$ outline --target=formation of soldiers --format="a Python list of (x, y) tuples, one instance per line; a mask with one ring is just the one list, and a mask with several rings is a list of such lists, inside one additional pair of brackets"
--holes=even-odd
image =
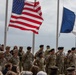
[(75, 70), (76, 68), (76, 51), (75, 47), (71, 48), (71, 50), (68, 50), (66, 55), (64, 52), (64, 47), (58, 47), (58, 49), (56, 53), (54, 48), (51, 49), (49, 45), (46, 46), (46, 50), (44, 52), (44, 45), (40, 45), (39, 48), (39, 49), (35, 54), (34, 56), (31, 52), (31, 47), (29, 46), (27, 47), (27, 51), (25, 52), (23, 51), (23, 47), (21, 46), (20, 45), (19, 50), (17, 46), (14, 46), (13, 50), (10, 50), (10, 48), (8, 45), (5, 49), (5, 52), (3, 46), (4, 45), (0, 46), (0, 65), (2, 68), (3, 70), (5, 66), (5, 64), (10, 63), (12, 63), (13, 67), (14, 65), (18, 66), (20, 71), (24, 70), (25, 71), (30, 71), (31, 67), (34, 65), (38, 67), (40, 71), (44, 71), (49, 75), (60, 75), (58, 74), (66, 75), (68, 74), (68, 75), (72, 75), (73, 74), (69, 74), (68, 73), (68, 71), (72, 72), (71, 71), (70, 69)]

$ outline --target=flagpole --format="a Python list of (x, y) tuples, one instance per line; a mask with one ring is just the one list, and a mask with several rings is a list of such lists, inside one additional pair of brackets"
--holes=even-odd
[(35, 43), (35, 34), (33, 32), (33, 36), (32, 45), (32, 52), (34, 55)]
[(56, 52), (58, 47), (58, 43), (59, 31), (59, 0), (57, 0), (57, 26), (56, 37)]
[(5, 16), (5, 25), (4, 36), (4, 50), (5, 50), (7, 39), (7, 21), (8, 9), (8, 0), (6, 0), (6, 5)]
[(76, 36), (75, 38), (75, 49), (76, 47)]

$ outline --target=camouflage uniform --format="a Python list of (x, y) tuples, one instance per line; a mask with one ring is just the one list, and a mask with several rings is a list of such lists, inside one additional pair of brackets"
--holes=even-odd
[(57, 59), (56, 64), (58, 66), (59, 70), (59, 74), (64, 74), (64, 54), (60, 53), (57, 54), (57, 58), (56, 61)]
[(12, 65), (16, 65), (19, 66), (19, 57), (18, 56), (16, 57), (12, 56), (12, 58), (8, 61), (12, 63)]
[(23, 57), (23, 70), (28, 71), (29, 71), (32, 66), (32, 65), (34, 58), (33, 54), (28, 52), (27, 51)]
[(40, 71), (45, 71), (45, 62), (44, 58), (37, 58), (34, 62), (35, 65), (39, 67)]
[(6, 59), (8, 63), (9, 61), (12, 57), (12, 55), (10, 53), (8, 54), (5, 53), (4, 56)]
[(47, 69), (48, 75), (50, 75), (51, 71), (50, 70), (51, 67), (56, 65), (56, 55), (54, 54), (50, 54), (47, 59), (46, 62), (47, 60), (46, 65), (46, 66), (48, 70)]
[(7, 62), (5, 58), (4, 59), (4, 55), (3, 51), (0, 51), (0, 65), (2, 69), (3, 70), (5, 66), (5, 65)]

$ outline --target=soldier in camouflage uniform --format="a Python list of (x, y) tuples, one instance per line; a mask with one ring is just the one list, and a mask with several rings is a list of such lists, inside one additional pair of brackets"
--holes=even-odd
[(5, 58), (4, 57), (4, 52), (2, 51), (0, 51), (0, 65), (2, 69), (3, 70), (5, 66), (5, 65), (7, 62)]
[(46, 49), (44, 53), (44, 57), (45, 57), (49, 54), (48, 49), (49, 51), (50, 47), (48, 44), (46, 47)]
[(8, 61), (12, 63), (12, 65), (15, 65), (19, 67), (19, 64), (20, 60), (19, 62), (18, 50), (17, 49), (13, 51), (13, 55), (11, 59)]
[[(39, 53), (41, 52), (44, 53), (43, 48), (44, 50), (44, 45), (40, 45), (39, 47), (41, 48), (35, 53), (35, 58), (37, 58)], [(44, 54), (43, 53), (43, 55), (44, 55)]]
[(71, 50), (68, 50), (67, 55), (65, 57), (64, 62), (65, 74), (67, 74), (67, 68), (70, 67), (70, 58)]
[(7, 45), (6, 50), (4, 54), (5, 59), (6, 57), (7, 62), (9, 62), (10, 58), (11, 60), (12, 54), (10, 52), (10, 47), (8, 46)]
[(56, 55), (57, 58), (56, 61), (57, 59), (56, 64), (59, 69), (59, 74), (64, 74), (64, 59), (65, 57), (63, 53), (64, 47), (58, 47), (58, 51), (59, 50)]
[(56, 65), (56, 60), (55, 49), (51, 49), (50, 51), (49, 49), (50, 54), (47, 59), (46, 61), (47, 73), (49, 75), (51, 74), (51, 70), (50, 69), (51, 67)]
[(43, 53), (41, 51), (36, 59), (35, 58), (34, 65), (35, 65), (39, 67), (40, 71), (45, 71), (45, 59), (43, 57)]
[(32, 53), (31, 52), (31, 47), (29, 45), (27, 48), (27, 51), (24, 55), (22, 59), (23, 63), (23, 70), (25, 71), (29, 71), (33, 64), (34, 57)]
[(70, 62), (70, 66), (75, 66), (75, 50), (74, 46), (71, 50), (71, 52), (69, 58)]

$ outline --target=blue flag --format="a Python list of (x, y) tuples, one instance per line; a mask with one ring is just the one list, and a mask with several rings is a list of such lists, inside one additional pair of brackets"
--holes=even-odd
[(13, 2), (12, 13), (19, 14), (21, 14), (24, 6), (24, 1), (26, 0), (13, 0)]
[(74, 12), (66, 8), (63, 8), (63, 15), (62, 22), (61, 29), (60, 33), (69, 33), (73, 30), (75, 21), (75, 16)]

